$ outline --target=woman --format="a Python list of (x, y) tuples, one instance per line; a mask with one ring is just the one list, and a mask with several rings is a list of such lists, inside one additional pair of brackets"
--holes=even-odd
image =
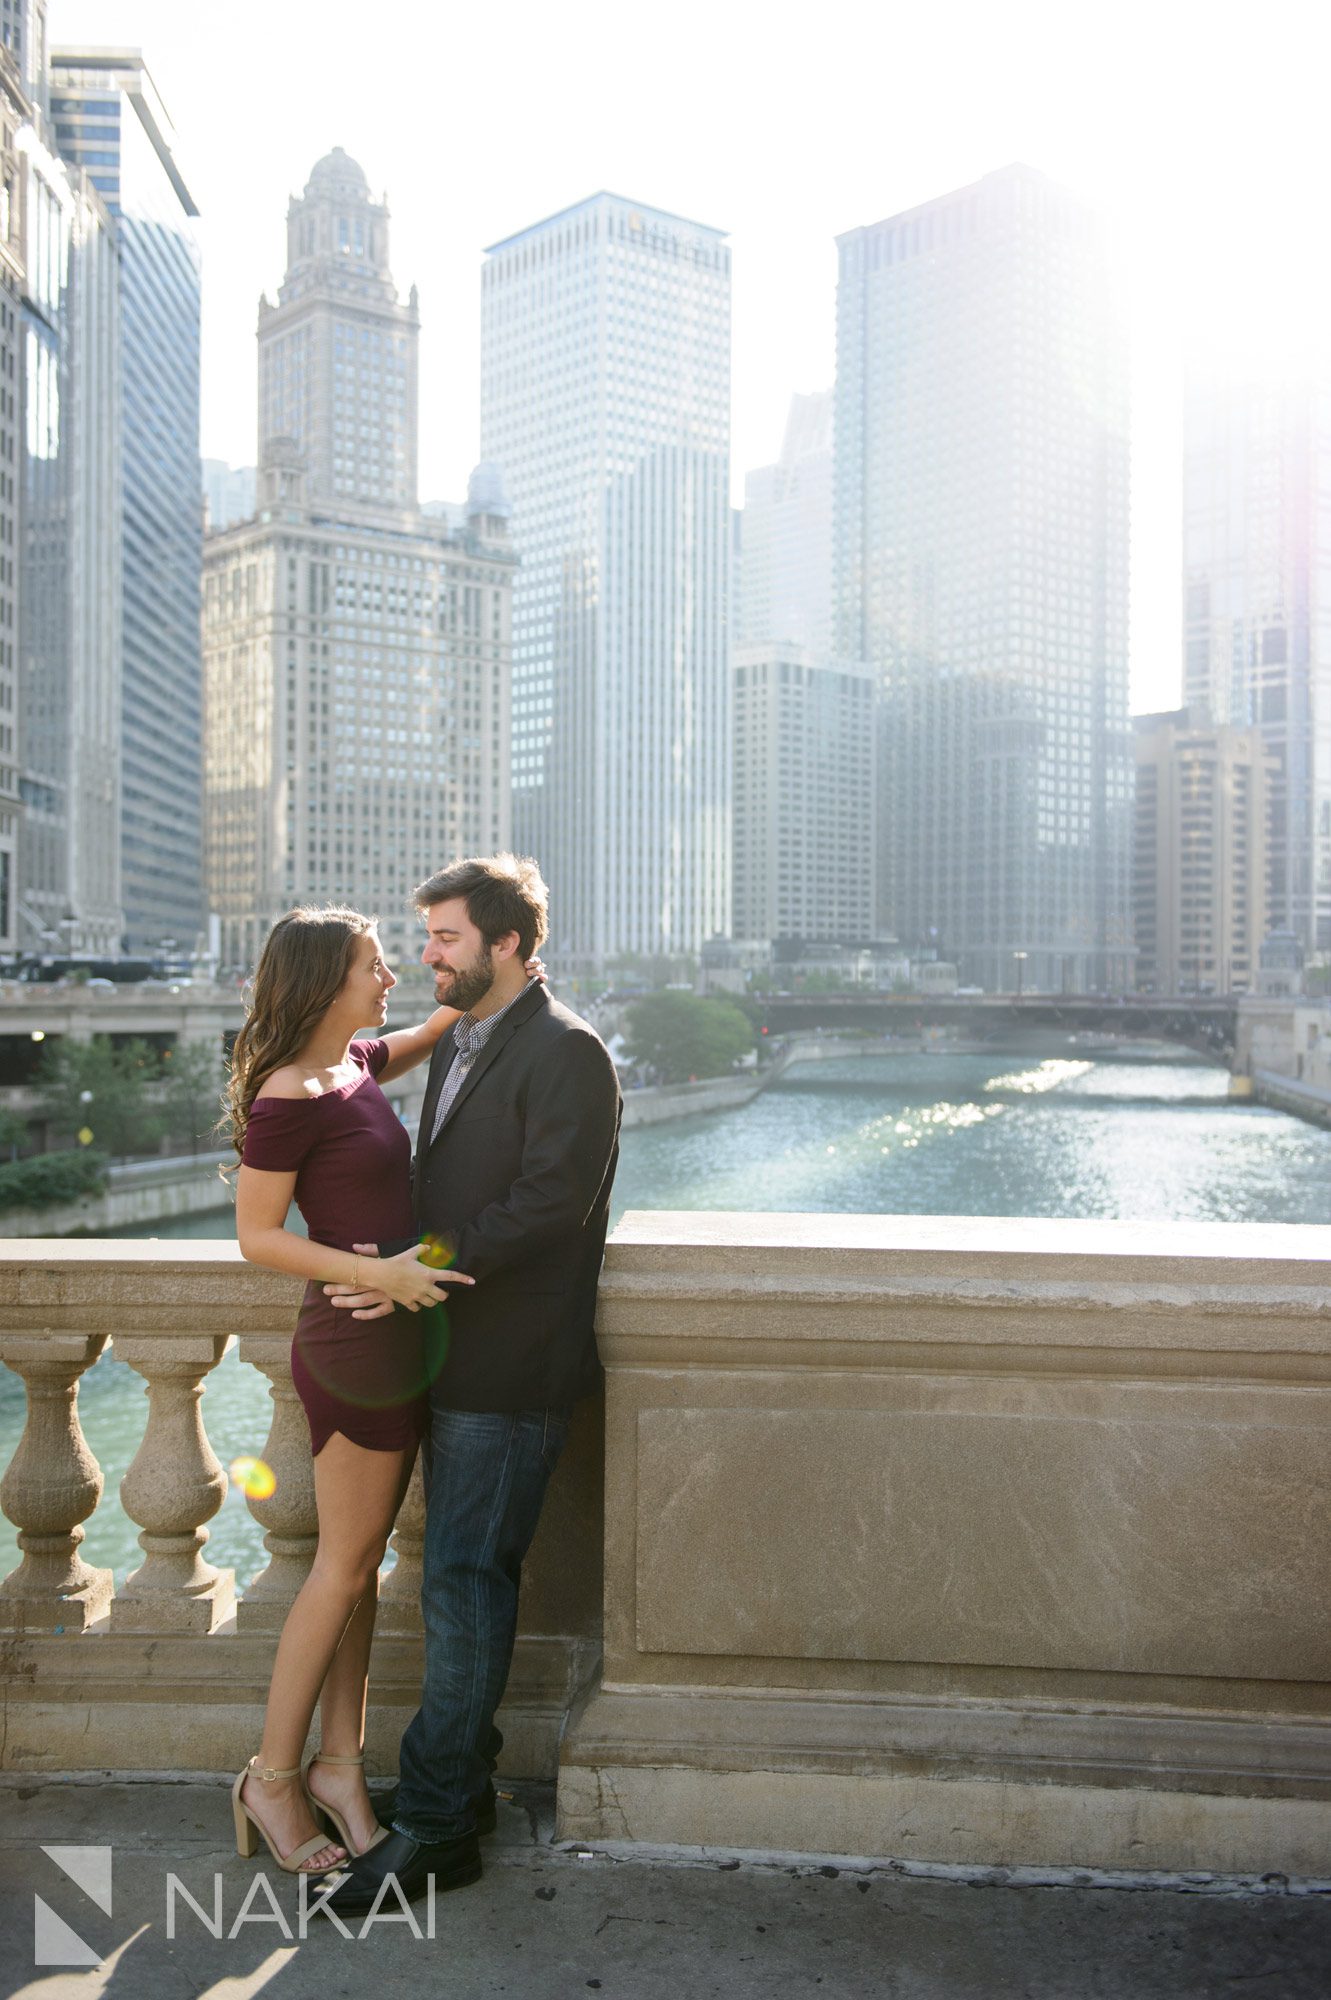
[[(420, 1026), (365, 1041), (352, 1037), (368, 1024), (382, 1028), (394, 979), (371, 921), (348, 908), (297, 908), (276, 923), (259, 958), (249, 1015), (234, 1045), (228, 1095), (232, 1139), (240, 1156), (236, 1204), (238, 1244), (247, 1260), (308, 1280), (293, 1342), (292, 1375), (310, 1424), (319, 1527), (315, 1561), (286, 1618), (276, 1655), (260, 1751), (234, 1781), (233, 1805), (239, 1853), (253, 1855), (260, 1835), (286, 1872), (323, 1873), (382, 1837), (364, 1781), (362, 1737), (380, 1563), (410, 1477), (425, 1418), (427, 1385), (442, 1363), (446, 1329), (438, 1287), (473, 1282), (462, 1274), (427, 1267), (423, 1245), (375, 1262), (373, 1283), (398, 1304), (392, 1318), (361, 1322), (336, 1312), (319, 1287), (329, 1281), (361, 1282), (361, 1263), (351, 1244), (413, 1237), (409, 1138), (379, 1087), (426, 1058), (459, 1014), (441, 1006)], [(321, 1749), (302, 1772), (301, 1758), (316, 1702), (321, 1711)], [(293, 1197), (306, 1221), (308, 1239), (284, 1227)], [(316, 1811), (336, 1825), (340, 1843), (320, 1833)]]

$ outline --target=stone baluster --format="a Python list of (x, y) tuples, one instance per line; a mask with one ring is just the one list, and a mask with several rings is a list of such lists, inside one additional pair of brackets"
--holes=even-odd
[(121, 1483), (120, 1496), (126, 1514), (140, 1525), (144, 1563), (128, 1577), (112, 1608), (111, 1631), (209, 1634), (232, 1615), (235, 1603), (234, 1571), (217, 1569), (204, 1561), (201, 1552), (208, 1539), (207, 1521), (219, 1510), (227, 1491), (227, 1478), (207, 1439), (200, 1408), (204, 1376), (221, 1360), (229, 1338), (222, 1333), (190, 1336), (116, 1337), (115, 1352), (146, 1380), (150, 1412), (141, 1445)]
[(269, 1498), (246, 1497), (251, 1512), (263, 1527), (269, 1562), (246, 1587), (238, 1607), (237, 1622), (240, 1631), (271, 1632), (280, 1629), (290, 1605), (307, 1575), (317, 1546), (318, 1526), (309, 1427), (291, 1377), (291, 1337), (241, 1336), (240, 1358), (269, 1376), (273, 1410), (269, 1435), (258, 1455), (275, 1476), (275, 1489)]
[(422, 1455), (418, 1455), (412, 1477), (397, 1517), (395, 1530), (390, 1543), (396, 1555), (395, 1565), (382, 1584), (377, 1624), (380, 1630), (395, 1633), (415, 1633), (421, 1630), (420, 1600), (426, 1516)]
[(0, 1486), (0, 1508), (17, 1529), (22, 1561), (0, 1586), (0, 1630), (83, 1632), (106, 1612), (113, 1595), (112, 1571), (88, 1566), (78, 1552), (85, 1533), (82, 1524), (95, 1509), (103, 1491), (103, 1474), (82, 1433), (77, 1404), (79, 1378), (102, 1352), (107, 1336), (72, 1334), (6, 1335), (0, 1343), (0, 1358), (25, 1380), (28, 1414), (22, 1438)]

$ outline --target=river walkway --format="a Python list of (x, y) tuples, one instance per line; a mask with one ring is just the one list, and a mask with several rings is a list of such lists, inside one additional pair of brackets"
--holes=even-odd
[[(1283, 1892), (1282, 1884), (1097, 1876), (1089, 1871), (969, 1870), (702, 1850), (584, 1849), (554, 1842), (552, 1787), (520, 1785), (502, 1806), (481, 1883), (436, 1901), (432, 1938), (425, 1904), (411, 1922), (394, 1906), (361, 1937), (361, 1921), (344, 1937), (316, 1914), (299, 1937), (296, 1886), (269, 1863), (240, 1862), (229, 1845), (229, 1802), (222, 1782), (111, 1782), (97, 1777), (4, 1779), (0, 1912), (5, 1994), (16, 2000), (89, 2000), (133, 1991), (144, 2000), (313, 2000), (390, 1988), (412, 2000), (509, 1995), (515, 2000), (574, 2000), (597, 1991), (611, 2000), (767, 2000), (806, 1992), (828, 2000), (1178, 2000), (1227, 2000), (1260, 1991), (1265, 2000), (1321, 2000), (1331, 1943), (1331, 1894)], [(33, 1965), (34, 1899), (40, 1895), (103, 1960), (81, 1972)], [(113, 1911), (105, 1915), (62, 1874), (45, 1849), (97, 1844), (112, 1848)], [(173, 1938), (167, 1936), (169, 1874), (214, 1919), (220, 1895), (222, 1936), (215, 1938), (177, 1889)]]

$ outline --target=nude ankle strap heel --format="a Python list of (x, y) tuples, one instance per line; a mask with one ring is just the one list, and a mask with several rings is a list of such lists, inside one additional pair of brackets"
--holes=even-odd
[(321, 1763), (333, 1766), (356, 1767), (363, 1766), (365, 1760), (363, 1751), (353, 1756), (341, 1756), (319, 1750), (309, 1754), (302, 1767), (302, 1779), (313, 1810), (336, 1828), (339, 1839), (350, 1854), (356, 1856), (367, 1852), (388, 1836), (389, 1829), (380, 1823), (364, 1848), (356, 1849), (347, 1823), (339, 1809), (318, 1798), (309, 1788), (309, 1772), (313, 1764)]
[(301, 1844), (285, 1856), (280, 1853), (267, 1829), (242, 1798), (242, 1788), (247, 1777), (252, 1775), (264, 1782), (301, 1777), (301, 1766), (284, 1769), (260, 1766), (256, 1757), (250, 1760), (235, 1779), (232, 1789), (233, 1816), (238, 1854), (245, 1859), (252, 1858), (258, 1849), (258, 1841), (261, 1836), (280, 1869), (290, 1873), (328, 1873), (343, 1865), (339, 1860), (322, 1869), (312, 1870), (304, 1866), (316, 1853), (332, 1844), (324, 1834), (319, 1834)]

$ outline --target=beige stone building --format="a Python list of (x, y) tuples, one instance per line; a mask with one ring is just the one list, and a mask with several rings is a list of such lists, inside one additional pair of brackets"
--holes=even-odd
[(1204, 708), (1189, 708), (1135, 718), (1136, 788), (1133, 894), (1137, 989), (1167, 996), (1255, 990), (1258, 952), (1268, 924), (1271, 804), (1276, 761), (1257, 730), (1215, 725)]
[(415, 955), (416, 920), (408, 902), (413, 883), (461, 852), (507, 845), (510, 839), (509, 734), (513, 555), (501, 482), (492, 468), (477, 468), (461, 529), (421, 512), (416, 493), (417, 311), (399, 304), (388, 266), (387, 207), (372, 201), (363, 172), (339, 149), (318, 163), (288, 217), (288, 269), (276, 306), (261, 302), (259, 328), (259, 466), (257, 516), (206, 539), (203, 594), (205, 702), (205, 861), (209, 907), (219, 920), (221, 965), (248, 970), (273, 919), (296, 901), (345, 901), (379, 915), (390, 955)]

